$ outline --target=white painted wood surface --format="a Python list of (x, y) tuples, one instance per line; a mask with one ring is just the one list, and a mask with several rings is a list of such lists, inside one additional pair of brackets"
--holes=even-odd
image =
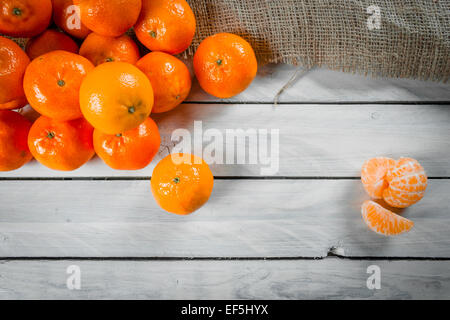
[[(106, 166), (100, 159), (96, 158), (83, 167), (73, 172), (61, 172), (48, 169), (34, 161), (16, 171), (0, 173), (0, 177), (68, 177), (151, 176), (154, 167), (162, 157), (166, 156), (176, 143), (171, 139), (173, 131), (180, 128), (188, 129), (193, 139), (194, 135), (194, 121), (202, 121), (203, 132), (209, 129), (217, 129), (224, 136), (227, 129), (279, 130), (279, 169), (274, 176), (293, 176), (312, 177), (316, 176), (335, 177), (357, 177), (363, 162), (367, 159), (377, 156), (389, 156), (395, 158), (406, 156), (417, 158), (431, 177), (450, 177), (450, 107), (446, 105), (280, 105), (275, 107), (270, 105), (257, 105), (185, 104), (172, 112), (153, 116), (159, 126), (162, 138), (160, 153), (147, 168), (137, 171), (116, 171)], [(248, 165), (212, 165), (214, 176), (261, 176), (261, 168), (268, 165)], [(243, 143), (228, 143), (224, 137), (224, 152), (233, 148), (239, 148)], [(203, 149), (210, 143), (210, 139), (203, 140)]]
[[(354, 261), (329, 258), (324, 260), (264, 261), (76, 261), (7, 261), (0, 263), (0, 299), (199, 299), (347, 299), (429, 299), (438, 300), (450, 298), (450, 261)], [(81, 290), (69, 290), (66, 285), (67, 276), (66, 269), (72, 265), (77, 265), (81, 271)], [(379, 266), (381, 271), (381, 288), (377, 290), (369, 290), (366, 283), (369, 276), (366, 269), (373, 264)]]
[(363, 222), (360, 212), (361, 203), (368, 198), (358, 180), (217, 180), (211, 199), (202, 209), (190, 216), (182, 217), (166, 213), (157, 206), (151, 194), (149, 180), (137, 181), (3, 181), (0, 185), (0, 194), (7, 195), (0, 203), (0, 257), (262, 257), (325, 257), (333, 247), (341, 255), (349, 257), (450, 257), (450, 201), (448, 195), (450, 180), (431, 180), (426, 196), (416, 205), (403, 211), (403, 215), (415, 221), (415, 227), (407, 234), (397, 237), (387, 238), (371, 232)]

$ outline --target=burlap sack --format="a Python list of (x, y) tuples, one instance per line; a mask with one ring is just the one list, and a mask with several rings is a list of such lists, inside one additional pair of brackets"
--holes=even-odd
[[(188, 49), (187, 54), (192, 55), (201, 40), (210, 35), (220, 32), (231, 32), (241, 35), (251, 43), (261, 63), (282, 63), (298, 64), (309, 68), (313, 66), (323, 66), (339, 70), (391, 77), (405, 77), (448, 81), (450, 71), (450, 0), (250, 0), (188, 0), (197, 18), (197, 33), (192, 46)], [(380, 29), (369, 30), (368, 21), (373, 14), (367, 14), (368, 6), (379, 6), (381, 17)]]

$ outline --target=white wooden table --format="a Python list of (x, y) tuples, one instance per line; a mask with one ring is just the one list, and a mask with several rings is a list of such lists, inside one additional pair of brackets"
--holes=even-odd
[[(257, 78), (248, 90), (233, 99), (218, 100), (202, 92), (196, 82), (187, 102), (172, 112), (154, 116), (161, 130), (163, 145), (158, 156), (148, 168), (133, 172), (115, 171), (107, 167), (97, 158), (76, 172), (64, 173), (49, 170), (34, 161), (16, 172), (0, 173), (0, 299), (216, 299), (393, 298), (450, 299), (450, 85), (410, 80), (376, 79), (319, 69), (311, 71), (300, 77), (280, 96), (278, 105), (273, 104), (274, 96), (295, 72), (294, 66), (272, 66), (261, 67)], [(212, 197), (206, 206), (191, 216), (183, 217), (167, 214), (157, 207), (151, 195), (149, 179), (155, 164), (173, 148), (172, 132), (179, 127), (193, 131), (194, 121), (202, 120), (203, 131), (213, 128), (223, 132), (227, 129), (279, 129), (279, 171), (271, 177), (260, 176), (260, 165), (212, 165), (216, 181)], [(394, 157), (409, 156), (419, 160), (431, 178), (425, 199), (403, 212), (417, 224), (410, 233), (394, 238), (383, 238), (369, 231), (361, 219), (360, 206), (367, 197), (359, 180), (359, 170), (364, 160), (380, 155)], [(76, 264), (81, 270), (81, 290), (68, 290), (66, 268)], [(381, 271), (381, 290), (369, 290), (366, 285), (370, 265), (379, 266)]]

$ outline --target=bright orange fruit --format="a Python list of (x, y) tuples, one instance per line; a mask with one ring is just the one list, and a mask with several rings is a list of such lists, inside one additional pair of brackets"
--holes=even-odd
[(96, 129), (94, 131), (94, 148), (98, 156), (110, 167), (117, 170), (139, 170), (145, 168), (152, 160), (158, 151), (160, 146), (161, 140), (158, 128), (156, 124), (151, 118), (148, 118), (136, 128), (120, 134), (112, 135), (105, 134)]
[(214, 96), (220, 98), (229, 98), (238, 94), (245, 90), (253, 80), (257, 72), (257, 62), (255, 54), (250, 44), (242, 38), (236, 35), (228, 33), (220, 33), (209, 37), (202, 41), (194, 56), (193, 62), (195, 73), (200, 85), (205, 91)]
[(59, 50), (50, 52), (39, 57), (32, 61), (25, 72), (24, 83), (25, 94), (31, 106), (41, 114), (56, 120), (65, 121), (76, 119), (82, 117), (79, 102), (79, 92), (82, 81), (86, 76), (94, 67), (90, 61), (83, 57), (69, 52)]
[(95, 128), (106, 134), (119, 134), (135, 128), (145, 121), (150, 114), (152, 109), (154, 100), (152, 87), (150, 82), (146, 75), (136, 67), (128, 63), (120, 62), (110, 62), (98, 66), (92, 71), (88, 75), (84, 80), (81, 86), (80, 93), (80, 104), (83, 115)]
[(127, 62), (131, 64), (136, 64), (140, 57), (139, 49), (137, 45), (129, 36), (125, 35), (118, 37), (108, 37), (99, 35), (95, 33), (91, 33), (85, 40), (81, 46), (80, 50), (80, 54), (88, 59), (96, 66), (103, 63), (108, 62), (120, 61), (121, 62)]
[(30, 60), (26, 54), (16, 43), (9, 39), (0, 36), (0, 109), (13, 109), (20, 108), (27, 104), (25, 97), (23, 86), (23, 80), (26, 68), (30, 62)]
[(57, 50), (61, 50), (74, 53), (78, 53), (78, 46), (73, 39), (63, 33), (55, 30), (47, 30), (38, 36), (29, 40), (26, 46), (26, 52), (30, 59), (32, 60), (46, 53)]
[(52, 0), (53, 8), (53, 19), (56, 25), (63, 30), (68, 34), (74, 37), (84, 39), (91, 31), (81, 22), (81, 18), (79, 12), (79, 7), (74, 6), (73, 0)]
[(162, 52), (151, 52), (137, 62), (136, 66), (147, 75), (152, 85), (154, 93), (154, 105), (152, 111), (154, 113), (160, 113), (170, 111), (182, 103), (188, 97), (191, 87), (191, 78), (190, 73), (186, 65), (181, 61), (175, 57)]
[(81, 20), (85, 26), (96, 33), (106, 36), (117, 37), (123, 34), (135, 24), (141, 11), (142, 4), (141, 0), (74, 0), (74, 4), (80, 7)]
[(413, 222), (384, 208), (378, 204), (370, 200), (363, 203), (361, 211), (363, 219), (369, 228), (373, 231), (379, 234), (387, 236), (398, 235), (407, 232), (414, 226)]
[(32, 159), (32, 156), (29, 150), (27, 142), (28, 134), (32, 123), (19, 113), (8, 110), (0, 110), (0, 171), (9, 171), (17, 169), (21, 167)]
[(196, 22), (194, 14), (188, 3), (184, 0), (143, 0), (142, 10), (139, 18), (134, 28), (138, 38), (146, 47), (152, 51), (160, 51), (172, 54), (178, 54), (186, 50), (191, 43), (195, 34), (196, 26)]
[(160, 161), (154, 169), (151, 179), (151, 184), (152, 192), (156, 201), (161, 208), (171, 213), (182, 215), (187, 215), (197, 210), (207, 202), (212, 192), (214, 183), (214, 177), (209, 167), (203, 159), (189, 154), (172, 154)]
[(36, 36), (45, 30), (50, 23), (52, 12), (52, 4), (51, 0), (2, 0), (0, 3), (0, 33), (10, 36), (17, 37), (22, 37), (26, 38)]
[(367, 192), (372, 198), (379, 199), (383, 198), (391, 207), (404, 208), (409, 207), (417, 202), (422, 198), (427, 187), (427, 177), (423, 168), (416, 160), (409, 158), (401, 158), (395, 162), (393, 159), (380, 157), (371, 159), (365, 162), (362, 168), (361, 175), (361, 179), (364, 187)]
[(29, 149), (33, 155), (40, 163), (53, 170), (70, 171), (77, 169), (90, 160), (95, 154), (93, 146), (93, 128), (84, 118), (70, 121), (58, 121), (42, 116), (36, 120), (31, 128), (28, 138)]

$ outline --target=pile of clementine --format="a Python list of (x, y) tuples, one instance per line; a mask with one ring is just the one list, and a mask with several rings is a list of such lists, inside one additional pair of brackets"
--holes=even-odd
[[(188, 97), (191, 87), (191, 75), (186, 65), (173, 55), (182, 53), (190, 46), (196, 31), (196, 19), (186, 0), (1, 0), (0, 8), (0, 171), (16, 170), (34, 158), (46, 167), (56, 170), (68, 171), (80, 168), (96, 154), (111, 168), (119, 170), (138, 170), (146, 167), (158, 152), (161, 140), (157, 125), (150, 117), (151, 113), (169, 112), (178, 106)], [(255, 55), (249, 43), (236, 34), (220, 33), (204, 39), (194, 56), (194, 70), (200, 84), (205, 91), (219, 98), (227, 98), (238, 94), (247, 88), (256, 75), (257, 65)], [(213, 176), (207, 164), (201, 159), (188, 154), (176, 154), (163, 159), (156, 167), (152, 176), (152, 190), (158, 204), (167, 211), (179, 214), (188, 214), (198, 209), (209, 199), (213, 186)], [(16, 111), (28, 104), (41, 115), (33, 124)], [(28, 39), (25, 51), (5, 36)], [(139, 43), (126, 34), (132, 27)], [(140, 47), (147, 47), (151, 52), (142, 57)]]

